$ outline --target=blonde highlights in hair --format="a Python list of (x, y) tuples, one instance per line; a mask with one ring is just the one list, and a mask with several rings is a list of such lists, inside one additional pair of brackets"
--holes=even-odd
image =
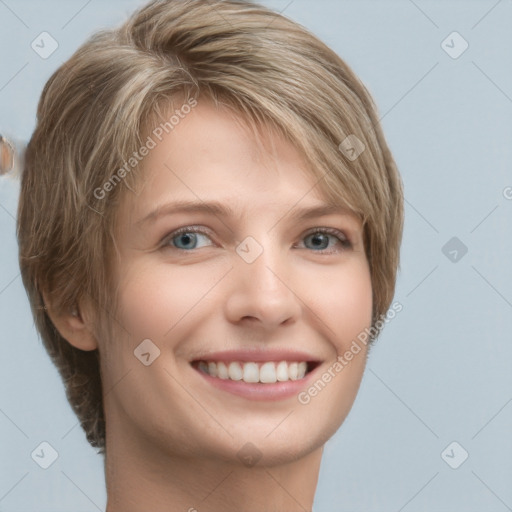
[[(331, 202), (346, 205), (363, 219), (365, 248), (369, 262), (373, 291), (373, 323), (384, 314), (393, 300), (403, 225), (403, 196), (401, 180), (381, 129), (375, 107), (367, 90), (342, 59), (306, 29), (283, 16), (247, 0), (170, 0), (151, 2), (131, 16), (120, 28), (98, 32), (76, 51), (46, 82), (38, 107), (36, 128), (27, 148), (22, 178), (17, 227), (20, 267), (37, 328), (45, 346), (65, 382), (67, 396), (91, 444), (105, 451), (105, 424), (98, 350), (82, 351), (69, 344), (55, 328), (45, 308), (43, 291), (57, 311), (69, 310), (85, 296), (95, 305), (97, 336), (108, 336), (115, 326), (116, 284), (113, 279), (116, 256), (116, 214), (124, 194), (136, 188), (144, 172), (141, 165), (126, 166), (127, 158), (147, 142), (148, 134), (174, 110), (188, 101), (209, 101), (230, 109), (259, 134), (270, 128), (278, 131), (301, 152), (322, 191)], [(359, 143), (356, 159), (349, 144)], [(116, 173), (124, 175), (106, 186)]]

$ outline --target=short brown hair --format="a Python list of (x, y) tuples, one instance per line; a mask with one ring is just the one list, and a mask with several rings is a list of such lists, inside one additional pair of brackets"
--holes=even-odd
[(329, 200), (347, 205), (363, 219), (365, 249), (369, 261), (373, 292), (373, 324), (387, 311), (393, 299), (403, 223), (403, 195), (400, 177), (383, 135), (372, 99), (363, 84), (335, 53), (303, 27), (285, 17), (248, 0), (171, 0), (151, 2), (131, 16), (120, 28), (96, 33), (46, 82), (38, 107), (36, 128), (28, 145), (22, 177), (17, 229), (21, 272), (39, 333), (66, 386), (67, 396), (91, 444), (105, 451), (105, 424), (98, 350), (82, 351), (72, 346), (58, 333), (45, 308), (42, 291), (58, 311), (70, 310), (84, 295), (94, 300), (100, 321), (96, 325), (108, 326), (116, 321), (108, 315), (115, 309), (116, 300), (111, 270), (115, 260), (115, 234), (116, 212), (124, 194), (134, 186), (142, 173), (128, 172), (121, 184), (109, 190), (108, 201), (96, 194), (141, 144), (149, 128), (177, 98), (203, 98), (229, 107), (256, 129), (273, 126), (301, 152)]

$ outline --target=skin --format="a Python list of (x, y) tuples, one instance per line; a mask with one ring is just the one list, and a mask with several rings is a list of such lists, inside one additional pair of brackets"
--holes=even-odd
[[(92, 333), (90, 306), (81, 302), (78, 316), (52, 316), (63, 336), (82, 350), (100, 349), (107, 429), (106, 474), (108, 500), (107, 512), (163, 511), (239, 512), (242, 502), (244, 512), (311, 511), (324, 443), (338, 430), (353, 405), (364, 371), (367, 353), (365, 347), (305, 406), (294, 397), (273, 401), (253, 401), (213, 387), (189, 363), (203, 353), (243, 348), (256, 350), (287, 349), (305, 351), (322, 361), (318, 378), (349, 348), (353, 340), (371, 323), (372, 292), (369, 268), (363, 245), (362, 227), (359, 218), (346, 211), (300, 220), (298, 210), (326, 203), (316, 180), (295, 148), (270, 130), (260, 143), (233, 114), (202, 100), (143, 160), (144, 184), (140, 194), (128, 193), (120, 206), (117, 274), (119, 306), (114, 317), (122, 328), (114, 340), (97, 339)], [(236, 211), (233, 217), (201, 212), (176, 213), (139, 223), (154, 207), (179, 199), (221, 202)], [(149, 339), (160, 349), (160, 355), (147, 367), (134, 356), (134, 351), (143, 339)], [(236, 247), (249, 235), (255, 239), (264, 251), (250, 264), (237, 254)], [(249, 441), (262, 457), (254, 467), (245, 466), (236, 454)], [(339, 230), (340, 239), (349, 238), (349, 248), (331, 233), (316, 247), (309, 235), (324, 227)], [(202, 226), (207, 234), (172, 237), (173, 232), (184, 226)]]
[(8, 172), (11, 169), (13, 157), (12, 150), (8, 143), (0, 137), (0, 174)]

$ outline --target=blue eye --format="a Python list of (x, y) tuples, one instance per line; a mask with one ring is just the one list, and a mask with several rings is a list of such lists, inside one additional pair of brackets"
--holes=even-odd
[[(343, 233), (336, 229), (330, 228), (317, 228), (309, 233), (301, 239), (305, 241), (310, 241), (310, 247), (306, 242), (306, 249), (310, 249), (319, 254), (329, 254), (353, 248), (351, 242), (347, 239)], [(193, 226), (189, 226), (180, 229), (170, 234), (162, 243), (163, 247), (169, 249), (176, 249), (184, 251), (192, 251), (212, 244), (207, 243), (200, 245), (200, 239), (211, 241), (211, 238), (202, 229)], [(341, 246), (341, 249), (334, 249), (331, 248), (337, 245)]]
[(191, 250), (199, 248), (198, 245), (198, 237), (210, 238), (200, 230), (193, 228), (188, 227), (180, 230), (176, 231), (170, 239), (175, 247), (182, 250)]
[(343, 249), (348, 249), (353, 246), (350, 242), (342, 233), (337, 230), (329, 228), (319, 228), (305, 236), (304, 240), (311, 240), (315, 252), (326, 253), (328, 254), (335, 251), (329, 251), (325, 250), (329, 247), (330, 240), (334, 240), (335, 244), (339, 242)]

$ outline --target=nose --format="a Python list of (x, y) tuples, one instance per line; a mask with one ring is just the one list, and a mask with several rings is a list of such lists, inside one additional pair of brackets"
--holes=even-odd
[(302, 309), (300, 299), (294, 292), (293, 271), (291, 263), (282, 249), (276, 248), (270, 248), (270, 243), (262, 245), (263, 251), (255, 260), (250, 263), (237, 253), (233, 255), (234, 260), (233, 269), (230, 273), (230, 289), (228, 293), (228, 299), (225, 303), (225, 313), (228, 320), (233, 323), (238, 324), (244, 323), (270, 330), (280, 326), (294, 323), (298, 318)]

